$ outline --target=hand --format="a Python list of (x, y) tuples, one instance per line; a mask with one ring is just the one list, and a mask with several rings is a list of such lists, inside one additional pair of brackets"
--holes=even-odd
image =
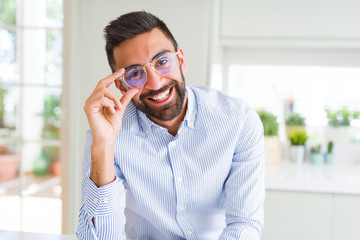
[(114, 179), (114, 155), (116, 139), (122, 125), (122, 118), (126, 107), (134, 96), (139, 90), (134, 88), (129, 90), (119, 99), (115, 94), (107, 88), (124, 73), (124, 69), (120, 69), (107, 77), (99, 81), (97, 85), (85, 104), (84, 108), (92, 133), (93, 143), (92, 141), (91, 151), (92, 161), (91, 166), (90, 179), (99, 187), (111, 183)]
[(107, 77), (99, 81), (96, 87), (90, 96), (85, 103), (84, 110), (87, 116), (90, 127), (92, 131), (93, 137), (93, 141), (114, 141), (118, 133), (121, 128), (122, 118), (126, 107), (132, 98), (139, 90), (135, 88), (130, 89), (119, 99), (115, 94), (107, 88), (115, 81), (124, 73), (124, 69), (120, 69)]

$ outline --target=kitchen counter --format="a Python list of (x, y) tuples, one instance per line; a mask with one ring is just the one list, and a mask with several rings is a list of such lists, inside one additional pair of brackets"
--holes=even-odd
[(360, 164), (355, 163), (353, 164), (349, 163), (343, 164), (315, 165), (307, 162), (298, 165), (295, 163), (283, 160), (277, 164), (267, 164), (265, 172), (265, 185), (267, 190), (297, 191), (306, 192), (328, 193), (341, 194), (351, 194), (360, 195)]

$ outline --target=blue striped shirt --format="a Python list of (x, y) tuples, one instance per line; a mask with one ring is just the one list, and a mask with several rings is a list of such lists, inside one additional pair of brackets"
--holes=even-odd
[(127, 107), (124, 114), (122, 128), (118, 134), (114, 161), (116, 178), (114, 182), (99, 188), (89, 179), (91, 164), (91, 150), (92, 138), (91, 131), (87, 132), (85, 146), (83, 164), (82, 199), (77, 234), (79, 239), (105, 240), (118, 239), (175, 239), (232, 239), (251, 240), (260, 239), (263, 226), (263, 205), (265, 192), (264, 181), (264, 155), (263, 128), (257, 113), (241, 100), (229, 97), (222, 93), (207, 87), (187, 87), (188, 103), (186, 114), (176, 136), (169, 134), (166, 129), (157, 125), (150, 120), (131, 103)]

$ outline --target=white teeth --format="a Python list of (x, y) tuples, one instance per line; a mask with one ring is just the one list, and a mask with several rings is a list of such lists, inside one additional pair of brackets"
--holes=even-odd
[(169, 88), (167, 91), (154, 97), (151, 98), (156, 101), (161, 101), (165, 99), (169, 96), (170, 90)]

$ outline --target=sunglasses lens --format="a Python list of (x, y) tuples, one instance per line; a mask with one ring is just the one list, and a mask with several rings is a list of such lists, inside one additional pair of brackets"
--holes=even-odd
[(156, 59), (155, 58), (154, 64), (153, 62), (154, 67), (158, 73), (162, 75), (166, 75), (170, 73), (173, 69), (175, 64), (175, 55), (171, 53), (165, 53), (161, 55)]
[(145, 83), (146, 79), (146, 75), (142, 67), (138, 66), (136, 67), (132, 67), (126, 70), (124, 75), (124, 79), (127, 85), (131, 87), (140, 87)]

